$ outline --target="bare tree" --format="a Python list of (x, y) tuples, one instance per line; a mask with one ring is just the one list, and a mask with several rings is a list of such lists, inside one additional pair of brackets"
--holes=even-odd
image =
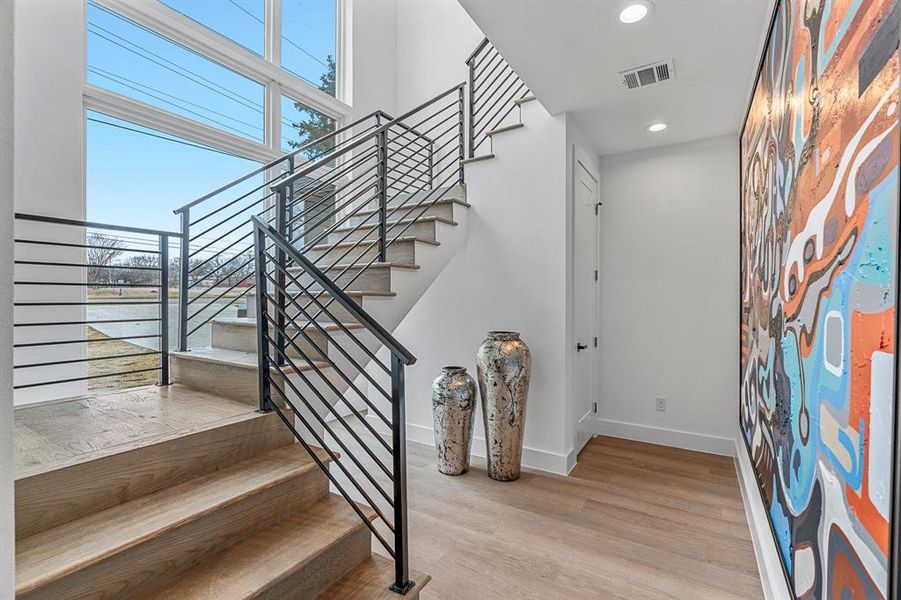
[(113, 261), (124, 252), (121, 241), (116, 238), (96, 233), (90, 233), (87, 244), (89, 247), (87, 252), (88, 270), (88, 283), (110, 283), (112, 269), (106, 268), (112, 265)]

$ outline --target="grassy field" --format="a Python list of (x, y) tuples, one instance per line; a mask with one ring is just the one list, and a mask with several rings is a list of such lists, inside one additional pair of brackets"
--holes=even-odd
[[(149, 354), (144, 356), (92, 361), (88, 362), (88, 375), (92, 376), (107, 373), (130, 371), (142, 369), (157, 369), (159, 365), (159, 354)], [(98, 340), (110, 340), (109, 337), (93, 328), (88, 326), (88, 340), (97, 340), (87, 344), (89, 358), (104, 356), (111, 356), (144, 352), (150, 352), (149, 349), (122, 340), (102, 341)], [(116, 390), (158, 383), (159, 374), (157, 370), (138, 373), (98, 378), (88, 380), (90, 390)]]

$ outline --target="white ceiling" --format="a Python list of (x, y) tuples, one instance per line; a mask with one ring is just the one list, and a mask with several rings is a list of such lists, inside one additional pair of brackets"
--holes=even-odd
[[(772, 9), (772, 0), (652, 0), (655, 8), (649, 17), (634, 25), (623, 25), (617, 17), (627, 0), (459, 0), (462, 5), (551, 113), (571, 112), (602, 156), (733, 133), (740, 129)], [(670, 82), (629, 91), (620, 83), (619, 71), (672, 58), (677, 77)], [(646, 124), (663, 120), (670, 125), (665, 132), (653, 134), (645, 130)]]

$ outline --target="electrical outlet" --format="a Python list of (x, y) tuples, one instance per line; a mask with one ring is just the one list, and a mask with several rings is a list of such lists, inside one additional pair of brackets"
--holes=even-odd
[(656, 397), (656, 411), (660, 412), (664, 412), (667, 410), (666, 403), (666, 399), (663, 397)]

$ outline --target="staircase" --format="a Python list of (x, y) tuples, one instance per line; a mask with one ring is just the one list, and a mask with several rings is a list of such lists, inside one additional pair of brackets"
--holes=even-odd
[[(381, 597), (391, 579), (393, 566), (387, 559), (370, 555), (370, 532), (342, 498), (329, 494), (328, 478), (275, 415), (248, 411), (222, 421), (162, 438), (150, 438), (91, 459), (17, 479), (17, 598), (33, 599), (102, 598), (347, 598), (343, 590), (355, 589), (365, 597)], [(168, 410), (221, 402), (217, 397), (176, 384), (165, 391)], [(417, 586), (410, 597), (415, 598), (429, 577), (416, 574)], [(328, 465), (327, 453), (318, 450), (318, 458)], [(359, 507), (369, 517), (374, 513), (365, 506)]]
[[(410, 570), (408, 554), (403, 367), (416, 359), (391, 333), (466, 241), (468, 208), (462, 165), (494, 156), (474, 154), (483, 141), (523, 126), (508, 120), (513, 109), (532, 98), (514, 73), (514, 86), (505, 87), (512, 72), (486, 39), (470, 58), (469, 97), (462, 83), (396, 118), (379, 110), (306, 145), (179, 209), (183, 226), (179, 232), (140, 230), (42, 217), (27, 217), (77, 228), (96, 226), (158, 237), (158, 290), (168, 290), (168, 240), (179, 238), (178, 351), (168, 351), (168, 294), (160, 293), (156, 302), (160, 326), (159, 403), (166, 415), (230, 406), (230, 416), (160, 435), (148, 435), (45, 469), (26, 470), (16, 481), (17, 598), (217, 598), (417, 598), (430, 577)], [(502, 84), (484, 81), (476, 95), (473, 86), (487, 70), (505, 75)], [(234, 317), (226, 312), (243, 300), (246, 311)], [(466, 157), (465, 106), (471, 110)], [(41, 364), (55, 366), (85, 361), (77, 358)], [(382, 546), (383, 554), (372, 554), (372, 538)], [(67, 260), (49, 266), (84, 267)], [(90, 420), (71, 426), (91, 428)]]

